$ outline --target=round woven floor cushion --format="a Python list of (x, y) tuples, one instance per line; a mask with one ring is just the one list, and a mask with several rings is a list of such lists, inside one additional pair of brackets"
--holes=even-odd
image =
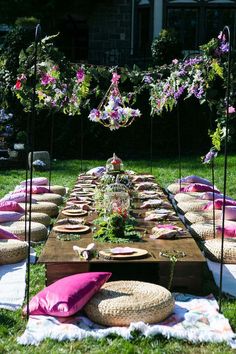
[(27, 257), (28, 244), (25, 242), (17, 240), (10, 239), (8, 240), (0, 240), (0, 264), (8, 264), (15, 263), (19, 262), (23, 260)]
[[(206, 257), (215, 262), (220, 262), (221, 260), (221, 239), (212, 239), (214, 240), (209, 240), (205, 242), (204, 246), (204, 250)], [(236, 241), (232, 242), (230, 241), (224, 240), (223, 261), (223, 263), (230, 264), (236, 264)]]
[(208, 201), (197, 200), (193, 200), (191, 201), (179, 202), (177, 205), (178, 210), (182, 213), (184, 214), (188, 212), (189, 211), (202, 211), (204, 207), (205, 206), (206, 206)]
[[(51, 185), (50, 187), (50, 191), (53, 193), (60, 194), (58, 195), (64, 196), (66, 193), (66, 188), (64, 186), (56, 185)], [(49, 186), (44, 186), (47, 188), (49, 188)]]
[[(17, 221), (15, 222), (10, 222), (2, 223), (1, 225), (2, 227), (16, 235), (16, 236), (22, 240), (25, 240), (25, 222), (21, 221)], [(37, 222), (31, 222), (31, 241), (36, 242), (44, 240), (47, 238), (47, 230), (46, 226)], [(27, 223), (27, 227), (26, 232), (28, 238), (29, 230), (29, 223)]]
[(51, 202), (57, 205), (61, 205), (63, 203), (63, 199), (61, 195), (60, 194), (50, 193), (44, 193), (42, 194), (35, 194), (31, 197), (34, 199), (39, 202), (43, 201), (44, 202)]
[[(51, 217), (55, 217), (58, 215), (59, 211), (58, 207), (55, 203), (49, 202), (35, 202), (37, 203), (32, 203), (32, 212), (39, 212), (44, 213)], [(25, 203), (19, 203), (22, 208), (25, 209)], [(27, 203), (27, 210), (29, 210), (29, 203)]]
[(177, 193), (174, 198), (177, 203), (182, 202), (189, 201), (193, 201), (198, 198), (199, 198), (204, 194), (200, 192), (180, 193), (182, 192), (178, 193)]
[[(48, 226), (50, 225), (52, 220), (51, 219), (46, 213), (32, 212), (31, 215), (31, 221), (40, 223), (46, 226)], [(20, 219), (19, 221), (25, 221), (25, 215), (23, 215)], [(29, 220), (29, 214), (27, 214), (27, 220)]]
[(106, 283), (100, 290), (87, 304), (84, 309), (88, 317), (93, 321), (100, 324), (108, 326), (127, 326), (132, 322), (144, 321), (146, 323), (156, 323), (168, 317), (173, 312), (174, 306), (174, 300), (170, 292), (166, 289), (158, 285), (139, 281), (115, 281)]
[[(175, 194), (180, 193), (180, 183), (178, 182), (174, 183), (173, 183), (167, 186), (169, 187), (166, 188), (170, 193)], [(181, 188), (185, 187), (189, 185), (189, 183), (181, 183)]]
[[(191, 224), (193, 223), (204, 222), (212, 221), (213, 219), (213, 210), (209, 211), (192, 211), (185, 213), (184, 217), (186, 221), (187, 222)], [(220, 210), (215, 210), (215, 220), (220, 220), (222, 216), (222, 211)]]
[[(206, 240), (211, 239), (214, 237), (214, 233), (213, 222), (207, 221), (209, 222), (201, 222), (193, 223), (190, 227), (190, 232), (196, 237), (202, 240)], [(215, 236), (217, 236), (216, 227), (215, 228)], [(217, 224), (217, 221), (216, 222)]]

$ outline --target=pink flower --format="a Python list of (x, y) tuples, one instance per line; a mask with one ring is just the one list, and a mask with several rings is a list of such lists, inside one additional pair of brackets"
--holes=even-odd
[(42, 75), (41, 84), (43, 85), (47, 85), (51, 83), (55, 83), (56, 81), (57, 80), (48, 74), (44, 74)]
[(223, 41), (224, 43), (226, 40), (225, 34), (222, 33), (222, 32), (221, 30), (218, 36), (218, 39)]
[(15, 83), (15, 88), (16, 90), (20, 90), (22, 85), (20, 80), (17, 80), (16, 85)]
[(172, 63), (176, 65), (177, 63), (178, 65), (178, 59), (174, 59), (173, 58)]
[(228, 109), (228, 113), (231, 114), (235, 113), (236, 110), (235, 109), (233, 106), (229, 106)]
[(79, 69), (76, 74), (77, 81), (80, 83), (84, 81), (85, 77), (85, 74), (83, 69)]
[(119, 83), (120, 75), (118, 75), (118, 74), (114, 72), (112, 75), (112, 80), (111, 80), (113, 84), (117, 85)]

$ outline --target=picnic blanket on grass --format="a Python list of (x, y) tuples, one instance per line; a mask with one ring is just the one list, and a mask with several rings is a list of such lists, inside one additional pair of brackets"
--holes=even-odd
[(201, 342), (227, 342), (231, 347), (236, 348), (236, 336), (233, 332), (228, 321), (223, 315), (218, 312), (218, 305), (212, 294), (206, 297), (199, 297), (183, 294), (174, 294), (176, 303), (174, 313), (165, 320), (157, 324), (149, 325), (143, 322), (131, 323), (129, 327), (103, 327), (92, 322), (87, 318), (78, 314), (72, 317), (62, 318), (58, 318), (47, 316), (30, 316), (25, 332), (17, 340), (19, 344), (28, 345), (37, 345), (45, 339), (49, 338), (60, 341), (69, 340), (81, 340), (88, 337), (92, 337), (98, 339), (105, 337), (111, 334), (116, 334), (128, 340), (132, 338), (132, 332), (137, 331), (142, 335), (146, 337), (160, 334), (168, 338), (172, 337), (187, 340), (194, 343)]
[[(21, 307), (23, 303), (25, 297), (26, 281), (26, 260), (17, 263), (2, 265), (0, 267), (0, 308), (15, 311)], [(35, 252), (31, 247), (30, 254), (30, 262), (35, 264), (36, 256)]]

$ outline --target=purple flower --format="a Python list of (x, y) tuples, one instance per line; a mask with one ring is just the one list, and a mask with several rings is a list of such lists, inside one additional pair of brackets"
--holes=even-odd
[(84, 81), (85, 77), (85, 73), (83, 69), (79, 69), (76, 74), (76, 76), (78, 83), (80, 83)]
[(145, 75), (143, 78), (144, 83), (147, 83), (148, 84), (152, 83), (153, 79), (150, 75)]
[(96, 109), (92, 109), (88, 117), (91, 121), (97, 121), (100, 117), (100, 111)]
[(174, 98), (177, 99), (182, 95), (185, 89), (185, 86), (180, 86), (177, 92), (174, 93)]
[(52, 84), (56, 82), (56, 79), (48, 74), (46, 73), (47, 74), (43, 74), (41, 80), (41, 84), (44, 85), (44, 86), (52, 83)]
[(214, 158), (216, 158), (218, 153), (217, 152), (213, 147), (203, 158), (202, 161), (203, 164), (207, 164), (211, 162)]
[(220, 52), (223, 53), (228, 53), (229, 51), (229, 42), (225, 42), (227, 43), (222, 43), (219, 48)]
[(235, 113), (236, 110), (235, 109), (233, 106), (229, 106), (228, 109), (228, 113), (231, 114)]

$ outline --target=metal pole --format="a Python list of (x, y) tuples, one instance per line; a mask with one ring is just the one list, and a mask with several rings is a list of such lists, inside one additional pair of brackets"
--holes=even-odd
[(150, 172), (152, 175), (153, 167), (153, 118), (154, 117), (150, 116), (151, 121), (150, 122)]
[(179, 105), (177, 105), (177, 135), (178, 153), (178, 166), (179, 172), (178, 170), (179, 182), (179, 191), (181, 190), (181, 186), (182, 170), (181, 152), (181, 139), (180, 124), (180, 120)]
[(224, 237), (225, 215), (225, 206), (226, 198), (227, 176), (227, 163), (228, 153), (227, 149), (228, 139), (228, 131), (229, 109), (230, 87), (231, 58), (231, 41), (230, 30), (228, 26), (225, 26), (222, 31), (221, 40), (223, 40), (224, 36), (225, 36), (229, 44), (228, 58), (227, 69), (227, 75), (226, 98), (226, 121), (225, 125), (226, 131), (225, 135), (224, 158), (224, 181), (223, 194), (222, 219), (222, 224), (221, 245), (221, 249), (220, 272), (220, 276), (219, 297), (219, 310), (221, 313), (222, 297), (222, 287), (223, 273), (224, 251)]
[(53, 148), (54, 132), (54, 112), (52, 113), (51, 122), (51, 126), (50, 143), (50, 156), (49, 173), (49, 191), (51, 191), (51, 183), (52, 167), (52, 162)]
[(36, 91), (37, 71), (37, 67), (38, 45), (39, 40), (40, 42), (41, 32), (41, 27), (38, 23), (35, 30), (35, 46), (34, 63), (33, 86), (32, 104), (31, 113), (31, 118), (29, 126), (29, 134), (30, 144), (29, 148), (30, 152), (30, 184), (29, 193), (30, 191), (29, 198), (29, 210), (28, 233), (28, 242), (29, 246), (28, 248), (27, 271), (27, 285), (26, 290), (27, 310), (27, 319), (29, 316), (29, 301), (30, 279), (30, 254), (31, 232), (31, 224), (32, 202), (32, 189), (33, 167), (33, 156), (34, 146), (35, 120), (36, 112), (35, 108), (36, 102)]

